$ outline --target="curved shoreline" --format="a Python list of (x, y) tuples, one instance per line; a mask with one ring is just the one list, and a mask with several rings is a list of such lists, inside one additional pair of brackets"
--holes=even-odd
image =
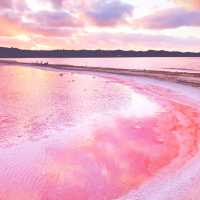
[(0, 65), (4, 64), (9, 65), (17, 65), (28, 66), (44, 68), (50, 68), (58, 70), (67, 71), (69, 70), (72, 71), (97, 72), (104, 73), (132, 76), (138, 76), (152, 78), (169, 81), (188, 85), (196, 87), (200, 87), (200, 73), (194, 72), (196, 73), (181, 72), (177, 71), (175, 72), (171, 71), (155, 70), (149, 70), (131, 69), (127, 69), (109, 68), (93, 67), (85, 66), (81, 66), (57, 64), (53, 64), (43, 63), (45, 64), (39, 63), (30, 63), (14, 61), (6, 60), (0, 60)]
[[(93, 199), (102, 199), (101, 195), (106, 193), (105, 199), (134, 199), (143, 200), (147, 199), (164, 200), (172, 199), (181, 200), (187, 198), (186, 190), (190, 197), (194, 197), (196, 189), (199, 197), (199, 187), (194, 185), (199, 181), (199, 119), (199, 103), (194, 103), (192, 99), (171, 90), (143, 81), (144, 78), (137, 82), (137, 77), (119, 76), (123, 73), (106, 75), (103, 68), (102, 74), (94, 74), (99, 76), (112, 77), (109, 83), (103, 78), (102, 88), (98, 85), (99, 79), (92, 76), (88, 77), (84, 75), (93, 73), (79, 73), (78, 67), (76, 76), (70, 72), (65, 77), (64, 70), (46, 65), (38, 66), (27, 64), (21, 64), (28, 67), (20, 67), (19, 63), (15, 63), (4, 69), (2, 68), (2, 79), (0, 87), (6, 89), (1, 92), (2, 100), (1, 104), (9, 108), (13, 108), (11, 114), (2, 116), (2, 133), (6, 132), (3, 127), (10, 127), (10, 133), (8, 128), (8, 141), (21, 144), (10, 147), (5, 150), (1, 149), (1, 184), (9, 190), (5, 192), (0, 190), (0, 196), (4, 199), (13, 199), (13, 196), (21, 195), (20, 190), (24, 185), (29, 186), (22, 195), (28, 195), (30, 200), (37, 193), (39, 199), (57, 194), (64, 195), (73, 195), (81, 200), (84, 194), (86, 200), (88, 195)], [(74, 88), (76, 92), (71, 94), (71, 99), (74, 103), (74, 108), (79, 108), (77, 102), (85, 102), (97, 93), (102, 94), (102, 99), (113, 97), (112, 107), (116, 99), (117, 114), (96, 121), (97, 118), (86, 118), (86, 121), (94, 119), (94, 124), (88, 124), (81, 120), (81, 126), (76, 126), (69, 131), (75, 134), (68, 135), (65, 113), (69, 113), (73, 104), (68, 109), (66, 105), (67, 91), (70, 93)], [(85, 89), (85, 80), (87, 85), (94, 85), (95, 94), (91, 96)], [(12, 178), (20, 183), (18, 188), (9, 182)], [(98, 98), (85, 104), (92, 105), (96, 108)], [(69, 191), (71, 182), (77, 185), (75, 190)], [(32, 135), (39, 135), (39, 140), (31, 141)], [(25, 127), (24, 134), (18, 135), (21, 127)], [(39, 168), (31, 168), (36, 162)], [(76, 180), (75, 172), (81, 175)], [(115, 89), (111, 94), (111, 84)], [(92, 115), (84, 111), (84, 115), (89, 116)], [(13, 83), (13, 76), (18, 78)], [(13, 166), (11, 160), (18, 164)], [(21, 175), (18, 170), (24, 169)], [(29, 181), (22, 179), (28, 176)], [(112, 193), (113, 188), (119, 189)], [(100, 194), (97, 185), (101, 187)], [(22, 115), (17, 116), (19, 110)], [(11, 169), (11, 173), (4, 173)], [(95, 112), (86, 107), (88, 111)], [(49, 73), (53, 70), (57, 73)], [(98, 86), (102, 90), (96, 90)], [(75, 113), (81, 114), (75, 109)], [(187, 95), (192, 96), (190, 91)], [(126, 98), (122, 99), (123, 93)], [(47, 194), (45, 188), (49, 189)], [(186, 86), (179, 86), (186, 89)], [(95, 182), (92, 181), (95, 175)], [(156, 83), (165, 81), (155, 81)], [(52, 99), (48, 103), (47, 99)], [(9, 88), (5, 87), (8, 83)], [(66, 182), (72, 177), (71, 181)], [(97, 72), (88, 69), (88, 71)], [(88, 134), (84, 133), (86, 129)], [(125, 100), (129, 96), (128, 101)], [(82, 185), (84, 190), (81, 190)]]

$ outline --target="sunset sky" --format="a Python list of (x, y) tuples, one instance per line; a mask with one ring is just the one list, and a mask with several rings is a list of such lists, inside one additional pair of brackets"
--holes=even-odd
[(200, 51), (200, 0), (0, 0), (0, 46), (15, 47), (26, 49), (123, 49), (127, 50), (131, 49), (135, 50), (158, 49), (188, 51)]

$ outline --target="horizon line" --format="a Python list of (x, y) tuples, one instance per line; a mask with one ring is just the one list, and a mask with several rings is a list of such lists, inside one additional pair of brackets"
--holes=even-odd
[(200, 53), (200, 49), (199, 51), (187, 51), (171, 50), (158, 49), (160, 50), (153, 49), (141, 50), (128, 49), (130, 50), (120, 49), (24, 49), (16, 47), (12, 47), (0, 46), (0, 48), (11, 49), (15, 49), (23, 51), (106, 51), (104, 52), (109, 51), (121, 51), (128, 52), (132, 51), (137, 52), (147, 52), (152, 51), (159, 52), (163, 51), (164, 52), (169, 52), (174, 53), (172, 52), (185, 53)]

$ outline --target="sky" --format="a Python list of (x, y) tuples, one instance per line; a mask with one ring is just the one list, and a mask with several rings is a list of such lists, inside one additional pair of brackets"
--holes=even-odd
[(112, 49), (135, 50), (146, 50), (150, 49), (161, 50), (159, 49), (174, 51), (200, 51), (200, 0), (0, 0), (0, 46), (11, 47), (15, 47), (25, 49), (103, 49), (108, 50)]

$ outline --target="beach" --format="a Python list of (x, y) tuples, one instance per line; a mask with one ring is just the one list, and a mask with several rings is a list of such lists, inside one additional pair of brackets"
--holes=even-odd
[(191, 85), (196, 87), (200, 87), (200, 72), (195, 72), (179, 71), (177, 68), (177, 71), (164, 70), (160, 70), (140, 69), (136, 69), (116, 68), (101, 67), (87, 66), (81, 66), (62, 64), (48, 64), (48, 62), (40, 63), (35, 62), (33, 63), (28, 62), (23, 62), (4, 60), (0, 60), (0, 64), (12, 65), (16, 65), (18, 64), (22, 66), (31, 66), (35, 67), (51, 69), (62, 70), (82, 71), (87, 72), (98, 72), (115, 74), (133, 76), (139, 76), (152, 78), (164, 80), (167, 80), (179, 83)]
[(194, 73), (172, 72), (148, 70), (135, 70), (103, 68), (45, 64), (34, 64), (3, 61), (0, 67), (1, 78), (0, 87), (1, 91), (0, 98), (0, 163), (0, 199), (12, 200), (13, 198), (38, 200), (49, 199), (73, 199), (124, 199), (143, 200), (147, 199), (164, 200), (173, 200), (198, 199), (200, 189), (198, 183), (200, 178), (199, 167), (200, 100), (199, 85), (199, 74)]
[(92, 0), (1, 0), (0, 29), (0, 200), (200, 200), (200, 0), (164, 0), (160, 1), (156, 0)]

